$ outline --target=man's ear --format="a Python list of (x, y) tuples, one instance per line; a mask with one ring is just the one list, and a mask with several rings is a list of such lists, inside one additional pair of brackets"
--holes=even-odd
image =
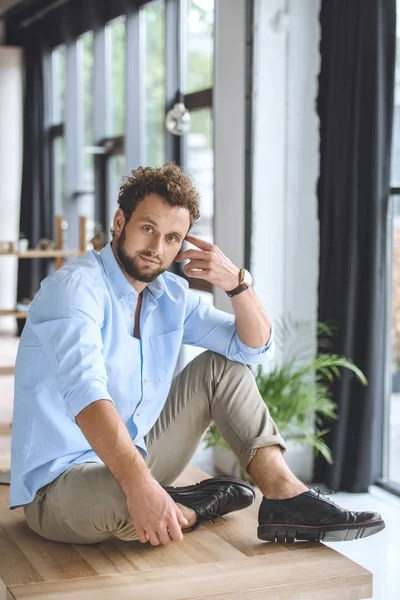
[(125, 216), (121, 208), (119, 208), (116, 212), (114, 216), (113, 224), (113, 228), (116, 235), (118, 236), (122, 233), (125, 223)]

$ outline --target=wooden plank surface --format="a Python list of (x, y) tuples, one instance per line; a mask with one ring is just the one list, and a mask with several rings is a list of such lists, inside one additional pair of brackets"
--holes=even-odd
[(293, 553), (274, 554), (267, 562), (263, 556), (240, 560), (179, 567), (166, 567), (127, 574), (111, 575), (59, 582), (34, 583), (28, 586), (16, 585), (9, 588), (9, 597), (18, 600), (85, 600), (89, 598), (99, 600), (108, 600), (113, 597), (123, 600), (127, 599), (154, 600), (158, 598), (165, 600), (202, 600), (206, 598), (219, 599), (233, 598), (239, 600), (283, 599), (288, 600), (320, 600), (320, 598), (335, 600), (355, 600), (369, 597), (371, 590), (369, 573), (330, 549), (314, 548)]
[[(0, 487), (0, 599), (31, 600), (35, 599), (50, 600), (85, 599), (102, 600), (107, 598), (151, 600), (162, 598), (166, 600), (195, 600), (207, 598), (241, 600), (275, 599), (296, 600), (332, 599), (357, 600), (370, 597), (372, 578), (369, 572), (347, 558), (319, 543), (300, 543), (289, 545), (261, 542), (256, 536), (259, 493), (255, 503), (247, 509), (201, 526), (198, 530), (185, 534), (183, 544), (155, 547), (137, 542), (124, 542), (115, 538), (96, 545), (62, 544), (45, 540), (28, 529), (22, 509), (8, 510), (8, 487)], [(203, 479), (208, 476), (190, 466), (174, 485), (187, 485)]]

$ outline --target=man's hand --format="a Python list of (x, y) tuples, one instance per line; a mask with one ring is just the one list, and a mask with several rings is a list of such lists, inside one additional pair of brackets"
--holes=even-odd
[(146, 476), (135, 481), (132, 486), (132, 490), (126, 494), (128, 510), (133, 524), (136, 530), (140, 542), (145, 543), (149, 541), (154, 547), (160, 544), (167, 545), (173, 542), (179, 543), (183, 540), (183, 536), (181, 528), (187, 526), (188, 522), (179, 508), (168, 494), (155, 479), (150, 476)]
[(210, 243), (190, 235), (187, 235), (185, 239), (190, 243), (196, 246), (200, 250), (190, 249), (178, 254), (175, 260), (178, 262), (189, 259), (189, 263), (184, 266), (184, 273), (189, 277), (204, 279), (224, 291), (229, 291), (235, 288), (239, 285), (239, 268), (234, 265), (223, 253), (218, 247)]

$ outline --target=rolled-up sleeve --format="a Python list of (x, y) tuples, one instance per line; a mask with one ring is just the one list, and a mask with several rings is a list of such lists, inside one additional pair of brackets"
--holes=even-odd
[(28, 324), (39, 339), (45, 351), (56, 378), (59, 391), (66, 402), (67, 414), (75, 423), (75, 417), (87, 406), (93, 402), (102, 399), (113, 401), (107, 390), (107, 375), (102, 350), (103, 346), (101, 332), (104, 310), (97, 296), (94, 285), (76, 273), (56, 274), (45, 281), (30, 307)]
[(274, 356), (275, 349), (274, 334), (272, 326), (269, 340), (265, 345), (259, 348), (249, 347), (240, 340), (235, 330), (235, 316), (217, 309), (203, 300), (188, 288), (184, 329), (183, 343), (200, 347), (217, 352), (229, 359), (246, 364), (258, 364), (267, 360), (271, 360)]

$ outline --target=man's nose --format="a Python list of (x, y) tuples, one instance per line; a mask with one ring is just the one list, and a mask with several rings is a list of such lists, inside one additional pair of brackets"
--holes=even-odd
[(150, 248), (155, 254), (159, 255), (163, 255), (163, 240), (162, 236), (154, 236), (151, 241), (149, 250)]

